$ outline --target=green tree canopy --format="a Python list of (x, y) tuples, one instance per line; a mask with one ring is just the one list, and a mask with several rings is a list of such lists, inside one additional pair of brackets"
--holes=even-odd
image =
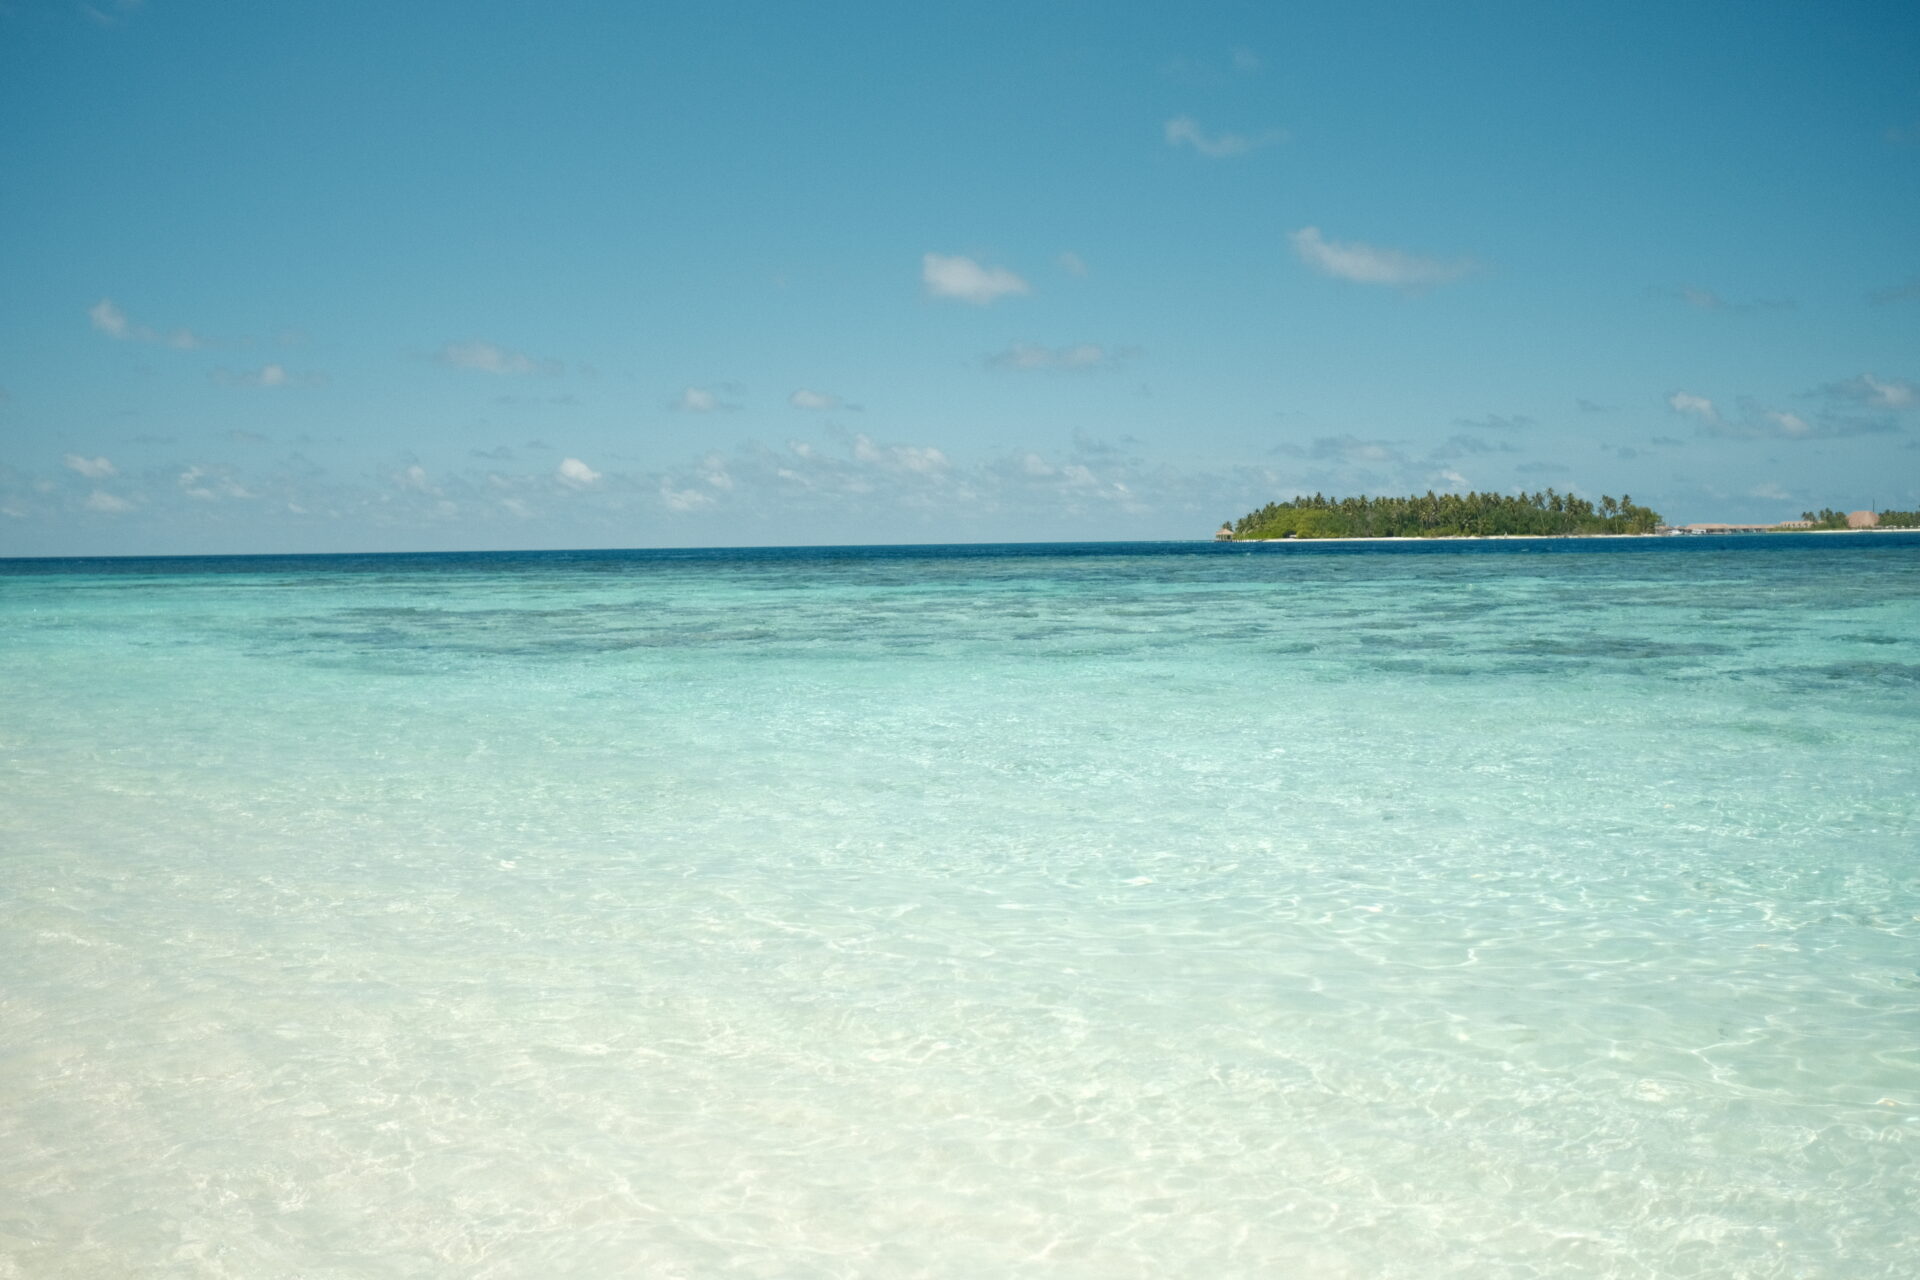
[(1258, 539), (1351, 537), (1436, 537), (1459, 536), (1617, 534), (1650, 533), (1663, 521), (1656, 511), (1634, 504), (1629, 496), (1603, 496), (1598, 503), (1549, 489), (1542, 493), (1510, 495), (1474, 492), (1391, 497), (1329, 499), (1320, 494), (1270, 504), (1232, 523), (1235, 538)]

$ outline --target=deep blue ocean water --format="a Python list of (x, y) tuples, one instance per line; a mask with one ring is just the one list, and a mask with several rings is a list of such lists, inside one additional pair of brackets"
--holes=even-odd
[(0, 1276), (1907, 1277), (1920, 1267), (1920, 534), (1319, 544), (1128, 544), (0, 561)]

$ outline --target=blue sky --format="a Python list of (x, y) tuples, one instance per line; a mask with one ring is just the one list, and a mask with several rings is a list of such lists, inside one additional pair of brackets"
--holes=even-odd
[(1910, 4), (819, 4), (186, 3), (182, 0), (0, 0), (0, 555), (1192, 537), (1293, 493), (1543, 489), (1632, 496), (1677, 520), (1787, 518), (1807, 507), (1920, 507), (1920, 9)]

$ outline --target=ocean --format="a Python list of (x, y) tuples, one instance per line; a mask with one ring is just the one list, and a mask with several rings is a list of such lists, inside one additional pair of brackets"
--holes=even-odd
[(1315, 545), (1116, 544), (0, 562), (0, 1277), (1330, 1277), (1911, 1277), (1920, 1260), (1920, 534)]

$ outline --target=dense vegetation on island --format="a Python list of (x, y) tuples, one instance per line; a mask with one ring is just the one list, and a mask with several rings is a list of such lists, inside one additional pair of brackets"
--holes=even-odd
[[(1849, 527), (1848, 514), (1831, 508), (1824, 508), (1817, 512), (1811, 511), (1803, 512), (1801, 518), (1810, 522), (1815, 530), (1844, 530)], [(1920, 528), (1920, 511), (1883, 511), (1879, 512), (1878, 528)]]
[(1543, 493), (1507, 495), (1493, 493), (1437, 494), (1430, 491), (1423, 496), (1329, 499), (1319, 494), (1271, 504), (1229, 523), (1236, 539), (1363, 537), (1432, 537), (1651, 533), (1662, 520), (1656, 511), (1633, 504), (1630, 497), (1603, 496), (1598, 503), (1548, 489)]

